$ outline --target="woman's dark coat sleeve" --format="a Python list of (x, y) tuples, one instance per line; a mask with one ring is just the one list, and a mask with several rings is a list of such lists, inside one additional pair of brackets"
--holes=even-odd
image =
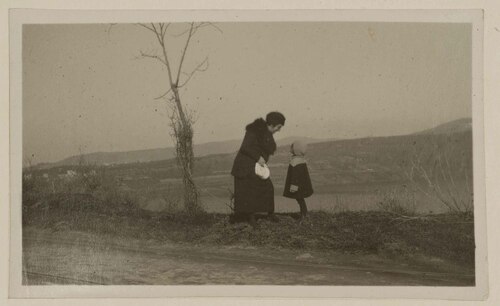
[(266, 122), (262, 119), (256, 119), (253, 123), (247, 125), (244, 138), (233, 163), (231, 173), (234, 177), (241, 178), (256, 177), (255, 170), (255, 163), (262, 157), (268, 163), (269, 157), (276, 151), (276, 144), (271, 132), (268, 129)]
[(244, 177), (255, 176), (255, 164), (262, 155), (265, 160), (266, 156), (263, 156), (262, 150), (259, 144), (257, 136), (251, 132), (246, 132), (244, 139), (235, 159), (231, 173), (234, 177)]
[(256, 162), (260, 159), (261, 155), (261, 150), (259, 146), (258, 140), (255, 134), (248, 132), (247, 132), (242, 143), (240, 150), (241, 153), (249, 157), (255, 161)]

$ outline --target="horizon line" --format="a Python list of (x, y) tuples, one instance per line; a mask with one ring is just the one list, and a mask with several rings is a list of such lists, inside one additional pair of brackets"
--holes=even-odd
[[(283, 139), (296, 137), (309, 138), (316, 140), (321, 140), (318, 142), (327, 141), (350, 140), (368, 138), (390, 137), (395, 136), (400, 136), (411, 135), (433, 129), (439, 126), (456, 121), (467, 119), (472, 120), (472, 117), (462, 117), (453, 120), (438, 124), (432, 127), (408, 133), (401, 134), (379, 135), (375, 136), (373, 135), (368, 135), (349, 137), (340, 137), (318, 138), (307, 136), (293, 135), (280, 138), (277, 138), (276, 141), (283, 140)], [(174, 149), (174, 146), (167, 146), (163, 147), (158, 147), (138, 149), (127, 150), (113, 151), (96, 151), (88, 153), (72, 155), (66, 157), (52, 162), (43, 161), (32, 165), (33, 166), (37, 166), (45, 164), (55, 164), (63, 161), (67, 159), (77, 157), (82, 155), (101, 154), (112, 154), (134, 152), (155, 150)], [(224, 142), (237, 141), (241, 139), (234, 139), (219, 140), (209, 141), (200, 143), (194, 145), (197, 146), (204, 145), (212, 143), (220, 143)], [(25, 168), (24, 164), (22, 168)]]

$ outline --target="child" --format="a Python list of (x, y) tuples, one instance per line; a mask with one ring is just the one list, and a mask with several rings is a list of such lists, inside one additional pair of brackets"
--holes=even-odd
[(313, 190), (307, 166), (306, 161), (304, 157), (306, 153), (307, 145), (304, 141), (295, 141), (290, 148), (291, 157), (285, 184), (285, 188), (283, 196), (296, 199), (300, 207), (301, 219), (307, 216), (307, 208), (305, 199), (313, 194)]

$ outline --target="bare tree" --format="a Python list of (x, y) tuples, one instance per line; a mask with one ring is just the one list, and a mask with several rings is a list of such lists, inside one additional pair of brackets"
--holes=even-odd
[(166, 92), (155, 99), (165, 99), (171, 103), (172, 111), (170, 114), (172, 133), (176, 147), (176, 155), (178, 163), (182, 171), (184, 191), (184, 206), (186, 211), (191, 214), (203, 211), (199, 201), (199, 193), (193, 178), (194, 159), (193, 146), (193, 125), (195, 121), (191, 113), (188, 112), (185, 106), (181, 101), (179, 90), (186, 85), (197, 72), (205, 71), (208, 67), (208, 57), (199, 63), (194, 69), (187, 73), (183, 71), (183, 65), (193, 37), (201, 27), (212, 27), (220, 31), (220, 29), (213, 24), (208, 22), (199, 22), (201, 23), (190, 22), (186, 30), (174, 36), (177, 37), (186, 37), (181, 53), (179, 62), (175, 71), (168, 53), (166, 38), (170, 23), (163, 23), (137, 24), (155, 35), (154, 36), (161, 49), (161, 55), (151, 53), (141, 52), (141, 57), (153, 59), (157, 61), (162, 65), (166, 67), (168, 76), (168, 84)]
[(464, 212), (469, 213), (473, 211), (473, 196), (471, 176), (471, 156), (459, 148), (449, 145), (445, 146), (441, 146), (434, 144), (430, 152), (419, 151), (415, 150), (410, 156), (404, 170), (406, 177), (413, 186), (429, 198), (437, 199), (442, 204), (451, 212)]

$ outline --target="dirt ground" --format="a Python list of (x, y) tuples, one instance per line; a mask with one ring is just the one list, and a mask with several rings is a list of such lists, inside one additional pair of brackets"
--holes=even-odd
[(164, 243), (153, 241), (140, 241), (93, 235), (76, 232), (54, 232), (38, 229), (25, 229), (23, 236), (23, 284), (29, 285), (68, 284), (93, 285), (105, 284), (110, 285), (186, 285), (192, 284), (259, 285), (375, 285), (436, 286), (474, 286), (474, 273), (438, 259), (427, 259), (420, 262), (408, 262), (384, 259), (374, 255), (359, 255), (331, 253), (301, 252), (292, 250), (230, 246), (210, 246)]

